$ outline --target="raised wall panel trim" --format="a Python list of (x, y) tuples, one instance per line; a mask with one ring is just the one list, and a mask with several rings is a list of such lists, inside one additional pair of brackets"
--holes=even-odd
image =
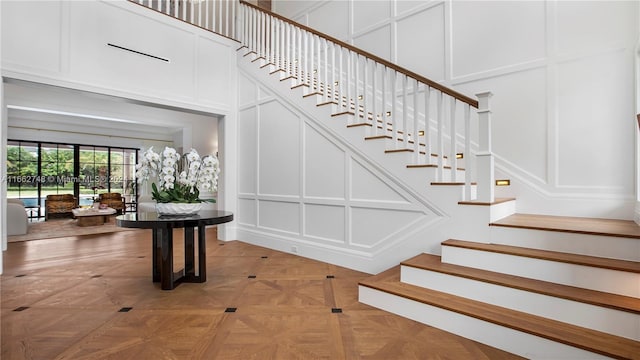
[(132, 49), (114, 44), (110, 43), (107, 43), (107, 47), (108, 46), (121, 50), (129, 52), (148, 57), (154, 59), (166, 62), (170, 62), (171, 61), (167, 58), (162, 57), (150, 54)]

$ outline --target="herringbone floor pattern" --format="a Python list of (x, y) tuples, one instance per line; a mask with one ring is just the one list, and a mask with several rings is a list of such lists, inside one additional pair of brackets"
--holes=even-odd
[(208, 282), (201, 284), (182, 284), (172, 291), (164, 291), (151, 281), (151, 247), (150, 232), (145, 230), (10, 243), (4, 255), (5, 271), (1, 278), (1, 314), (2, 360), (37, 359), (374, 359), (516, 359), (513, 355), (359, 303), (357, 299), (357, 282), (367, 274), (236, 241), (226, 243), (216, 240), (215, 228), (210, 228), (207, 236)]

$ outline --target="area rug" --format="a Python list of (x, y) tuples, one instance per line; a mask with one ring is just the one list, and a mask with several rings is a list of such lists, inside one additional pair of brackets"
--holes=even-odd
[(28, 234), (7, 236), (7, 242), (13, 242), (52, 238), (56, 238), (73, 236), (108, 233), (121, 231), (136, 230), (129, 228), (124, 228), (116, 226), (114, 217), (109, 217), (109, 221), (103, 225), (89, 226), (80, 227), (76, 225), (77, 220), (73, 219), (54, 219), (46, 221), (30, 222), (28, 225)]

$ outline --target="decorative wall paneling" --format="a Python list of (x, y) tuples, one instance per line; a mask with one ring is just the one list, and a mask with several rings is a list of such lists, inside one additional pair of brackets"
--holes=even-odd
[(418, 230), (432, 227), (444, 214), (423, 199), (419, 199), (387, 174), (379, 172), (369, 159), (361, 155), (347, 142), (334, 134), (312, 116), (301, 111), (299, 107), (265, 89), (268, 85), (258, 82), (241, 71), (240, 82), (241, 101), (239, 117), (239, 156), (241, 160), (239, 171), (239, 229), (246, 240), (262, 243), (261, 237), (281, 240), (271, 245), (308, 256), (315, 256), (326, 251), (335, 252), (333, 262), (340, 262), (352, 256), (369, 259), (395, 244), (405, 241)]
[[(512, 178), (512, 188), (497, 188), (498, 196), (517, 196), (519, 211), (567, 215), (631, 218), (635, 201), (634, 158), (619, 154), (635, 154), (635, 114), (633, 94), (634, 49), (638, 39), (639, 7), (637, 2), (586, 1), (582, 2), (522, 2), (416, 1), (391, 0), (387, 1), (348, 1), (348, 10), (338, 16), (319, 17), (337, 1), (277, 1), (272, 5), (275, 12), (320, 29), (331, 27), (350, 29), (342, 40), (469, 94), (489, 89), (494, 93), (492, 111), (494, 116), (493, 147), (499, 177)], [(593, 27), (594, 23), (602, 24), (600, 32)]]
[(236, 42), (130, 2), (85, 1), (21, 2), (3, 2), (2, 37), (3, 56), (2, 70), (5, 77), (78, 89), (170, 106), (228, 115), (234, 100), (224, 86), (217, 85), (230, 82), (235, 71), (234, 53)]
[[(313, 29), (296, 24), (285, 18), (266, 13), (245, 3), (240, 8), (243, 44), (255, 57), (254, 61), (261, 61), (273, 71), (283, 71), (283, 80), (291, 80), (292, 86), (304, 86), (306, 96), (316, 96), (320, 103), (333, 104), (334, 112), (331, 116), (348, 115), (350, 127), (364, 126), (367, 130), (369, 139), (388, 139), (389, 151), (411, 153), (413, 159), (410, 165), (436, 165), (436, 181), (443, 182), (446, 173), (451, 182), (464, 181), (466, 198), (471, 199), (472, 174), (478, 174), (478, 200), (493, 202), (493, 165), (491, 152), (490, 119), (488, 92), (478, 94), (483, 107), (476, 111), (479, 101), (437, 83)], [(481, 125), (476, 134), (479, 153), (477, 166), (484, 168), (475, 172), (469, 169), (458, 179), (458, 152), (470, 151), (472, 138), (471, 121)], [(471, 120), (471, 114), (477, 111), (478, 119)], [(436, 122), (435, 131), (431, 131), (431, 120)], [(450, 169), (445, 168), (445, 159)], [(451, 140), (445, 143), (446, 136)], [(475, 164), (467, 163), (468, 167)]]
[[(136, 146), (145, 147), (168, 141), (179, 147), (196, 147), (202, 151), (219, 153), (224, 170), (220, 186), (226, 190), (218, 195), (218, 204), (233, 212), (237, 202), (231, 178), (235, 178), (235, 140), (235, 118), (237, 106), (236, 83), (235, 41), (171, 18), (127, 1), (89, 1), (13, 2), (0, 3), (2, 77), (4, 81), (19, 82), (34, 84), (32, 90), (50, 85), (56, 89), (83, 92), (82, 96), (68, 96), (76, 102), (71, 108), (60, 108), (71, 102), (53, 102), (50, 98), (37, 105), (31, 98), (18, 99), (19, 103), (30, 102), (27, 107), (60, 110), (64, 112), (132, 120), (131, 131), (139, 124), (146, 124), (151, 134), (157, 126), (166, 130), (161, 136), (137, 134)], [(108, 126), (93, 117), (93, 132), (100, 133), (101, 126), (107, 126), (102, 135), (78, 135), (77, 121), (46, 113), (39, 119), (31, 119), (32, 112), (29, 116), (30, 125), (43, 125), (38, 133), (22, 127), (12, 127), (12, 131), (19, 137), (44, 136), (55, 138), (67, 136), (84, 136), (97, 142), (110, 141), (107, 135), (112, 133), (113, 120)], [(101, 97), (121, 100), (110, 103), (111, 109), (87, 109)], [(16, 92), (4, 92), (2, 113), (15, 115), (17, 119), (24, 118), (22, 111), (7, 112), (7, 97), (15, 96)], [(236, 238), (230, 226), (219, 227), (220, 239)], [(145, 113), (129, 112), (135, 106), (148, 109)], [(7, 120), (2, 131), (2, 141), (7, 139)], [(116, 126), (125, 134), (128, 127), (120, 122)], [(125, 135), (118, 141), (134, 146)], [(218, 129), (224, 138), (218, 150)], [(165, 116), (172, 111), (176, 112), (170, 120)], [(64, 134), (64, 130), (75, 128), (75, 132)]]

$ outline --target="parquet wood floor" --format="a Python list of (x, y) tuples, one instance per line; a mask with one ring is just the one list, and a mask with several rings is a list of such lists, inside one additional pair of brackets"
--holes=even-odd
[[(207, 282), (202, 284), (182, 284), (172, 291), (164, 291), (151, 281), (151, 249), (150, 230), (145, 230), (10, 243), (4, 255), (5, 269), (0, 281), (1, 295), (1, 360), (37, 359), (383, 359), (517, 359), (513, 355), (371, 307), (358, 302), (358, 284), (367, 274), (237, 241), (223, 242), (216, 240), (215, 228), (209, 228), (207, 237)], [(177, 245), (176, 260), (178, 266), (181, 249)]]

